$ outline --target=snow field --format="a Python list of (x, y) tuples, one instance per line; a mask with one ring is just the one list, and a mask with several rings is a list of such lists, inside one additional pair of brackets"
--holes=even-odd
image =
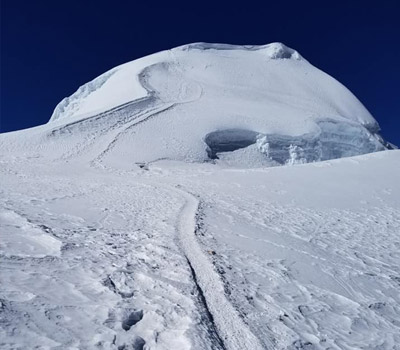
[(331, 349), (400, 349), (399, 240), (400, 223), (399, 150), (360, 155), (390, 148), (378, 133), (380, 127), (360, 102), (342, 85), (307, 62), (297, 52), (278, 43), (261, 46), (239, 46), (197, 43), (162, 52), (119, 66), (87, 84), (57, 106), (49, 124), (0, 136), (0, 347), (6, 349), (211, 349), (223, 350), (286, 349), (326, 350)]

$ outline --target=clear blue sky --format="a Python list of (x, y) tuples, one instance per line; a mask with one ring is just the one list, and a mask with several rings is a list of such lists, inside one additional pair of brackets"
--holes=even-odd
[(400, 146), (400, 1), (284, 1), (278, 0), (257, 2), (243, 1), (239, 3), (215, 1), (209, 3), (202, 1), (187, 1), (183, 4), (169, 1), (110, 1), (73, 0), (67, 1), (33, 0), (0, 0), (1, 14), (1, 102), (0, 131), (5, 132), (30, 127), (47, 122), (56, 104), (63, 98), (73, 93), (78, 87), (118, 64), (155, 52), (191, 42), (199, 41), (244, 44), (264, 44), (278, 40), (297, 50), (313, 64), (333, 76), (349, 88), (362, 102), (380, 123), (384, 138)]

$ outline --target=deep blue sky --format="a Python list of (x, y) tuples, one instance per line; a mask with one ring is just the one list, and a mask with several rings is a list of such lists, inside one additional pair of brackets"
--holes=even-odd
[(331, 75), (347, 86), (363, 103), (380, 123), (384, 137), (400, 146), (400, 1), (300, 1), (266, 0), (257, 4), (250, 1), (230, 2), (214, 1), (210, 3), (202, 1), (185, 1), (186, 5), (165, 1), (106, 1), (74, 0), (66, 1), (0, 0), (1, 12), (1, 102), (0, 131), (4, 132), (33, 126), (47, 122), (55, 106), (62, 98), (71, 94), (81, 85), (117, 65), (148, 54), (187, 43), (199, 41), (244, 44), (263, 44), (275, 41), (280, 41), (297, 50), (313, 64)]

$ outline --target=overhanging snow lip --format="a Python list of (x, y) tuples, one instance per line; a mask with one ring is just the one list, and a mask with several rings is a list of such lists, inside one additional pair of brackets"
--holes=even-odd
[(226, 51), (231, 50), (254, 51), (258, 51), (265, 52), (269, 58), (274, 59), (288, 59), (303, 60), (303, 57), (295, 50), (291, 48), (280, 42), (275, 42), (267, 44), (261, 45), (243, 44), (245, 45), (218, 43), (196, 42), (183, 45), (172, 49), (173, 50), (189, 51), (194, 50), (204, 51), (209, 50), (224, 50)]

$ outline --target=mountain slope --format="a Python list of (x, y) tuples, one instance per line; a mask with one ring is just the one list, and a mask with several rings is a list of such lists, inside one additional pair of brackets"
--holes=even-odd
[(390, 151), (378, 133), (378, 123), (345, 87), (307, 62), (295, 51), (277, 43), (259, 46), (194, 43), (156, 54), (119, 66), (80, 88), (76, 93), (59, 104), (47, 125), (0, 135), (0, 347), (6, 349), (220, 349), (224, 350), (267, 349), (400, 349), (399, 267), (400, 187), (398, 180), (400, 151)]

